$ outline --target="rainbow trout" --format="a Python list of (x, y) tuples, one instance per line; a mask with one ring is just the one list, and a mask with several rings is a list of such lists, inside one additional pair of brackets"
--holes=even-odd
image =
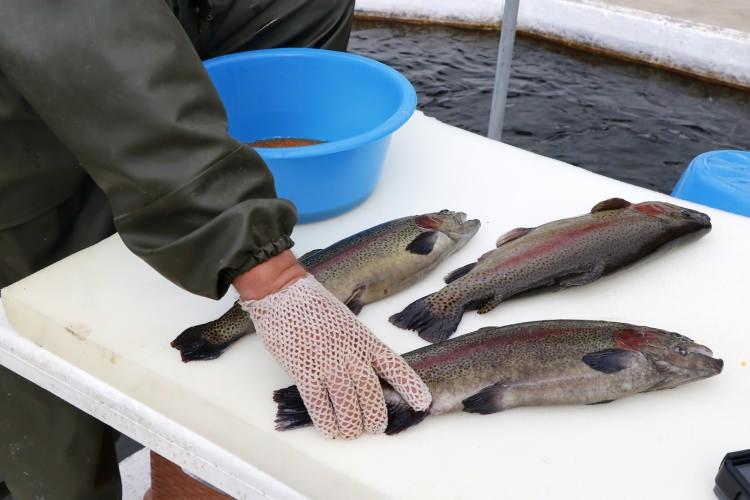
[[(325, 249), (312, 251), (300, 258), (300, 263), (330, 291), (357, 315), (363, 306), (398, 292), (418, 281), (433, 269), (445, 258), (464, 246), (478, 231), (481, 223), (477, 220), (467, 220), (465, 214), (444, 210), (439, 212), (401, 218), (375, 226), (338, 242)], [(236, 303), (228, 312), (214, 321), (189, 328), (172, 341), (171, 345), (181, 351), (182, 361), (216, 358), (233, 342), (254, 330), (252, 322)]]
[(436, 342), (448, 339), (457, 328), (465, 311), (476, 310), (481, 314), (489, 312), (506, 299), (523, 292), (548, 287), (563, 288), (588, 284), (607, 274), (648, 255), (666, 243), (691, 233), (709, 229), (711, 225), (709, 217), (703, 213), (662, 202), (648, 202), (633, 204), (621, 199), (609, 199), (594, 206), (590, 213), (582, 216), (555, 221), (535, 228), (517, 228), (498, 238), (496, 249), (486, 253), (476, 262), (460, 268), (445, 277), (447, 286), (437, 292), (417, 300), (389, 320), (400, 328), (415, 330), (427, 341)]
[[(523, 406), (606, 403), (633, 394), (670, 388), (719, 374), (723, 366), (723, 360), (713, 358), (711, 350), (679, 334), (648, 327), (601, 321), (567, 320), (548, 320), (498, 327), (483, 328), (475, 332), (409, 352), (403, 356), (429, 387), (433, 398), (432, 406), (425, 412), (415, 412), (389, 385), (383, 385), (388, 414), (387, 434), (395, 434), (422, 421), (425, 417), (461, 410), (472, 413), (488, 414)], [(276, 422), (278, 430), (287, 430), (311, 424), (311, 422), (295, 385), (273, 393), (278, 406)]]

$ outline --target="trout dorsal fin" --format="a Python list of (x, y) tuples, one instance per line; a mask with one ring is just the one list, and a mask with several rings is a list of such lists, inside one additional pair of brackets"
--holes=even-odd
[(304, 261), (305, 261), (311, 258), (316, 254), (322, 250), (320, 249), (316, 249), (309, 251), (297, 259), (304, 265)]
[(519, 227), (507, 232), (499, 237), (496, 242), (496, 247), (500, 247), (500, 246), (509, 242), (517, 239), (527, 234), (535, 228), (531, 228)]
[(593, 213), (610, 210), (620, 209), (629, 207), (632, 203), (620, 198), (611, 198), (598, 203), (591, 209), (591, 213)]

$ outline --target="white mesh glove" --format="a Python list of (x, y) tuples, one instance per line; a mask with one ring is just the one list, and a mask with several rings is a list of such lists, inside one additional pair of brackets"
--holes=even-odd
[(313, 276), (309, 274), (287, 288), (260, 300), (240, 302), (242, 308), (248, 313), (267, 348), (295, 381), (314, 425), (327, 437), (353, 438), (365, 431), (372, 433), (383, 433), (387, 425), (387, 412), (378, 376), (390, 383), (416, 411), (426, 410), (431, 402), (431, 395), (426, 385), (406, 362), (372, 334), (345, 305), (322, 286)]

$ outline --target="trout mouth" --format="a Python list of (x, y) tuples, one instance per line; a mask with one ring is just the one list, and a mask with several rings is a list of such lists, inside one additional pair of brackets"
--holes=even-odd
[(460, 243), (464, 243), (473, 237), (476, 233), (481, 225), (479, 220), (475, 219), (468, 220), (466, 212), (455, 212), (445, 209), (437, 213), (430, 216), (421, 216), (424, 217), (429, 217), (429, 224), (423, 224), (424, 221), (417, 220), (417, 225), (424, 227), (428, 226), (432, 229), (436, 229), (449, 237), (455, 242)]
[(673, 388), (690, 382), (715, 376), (722, 372), (724, 363), (722, 359), (712, 357), (711, 355), (700, 352), (696, 348), (701, 348), (706, 352), (711, 353), (709, 349), (702, 346), (694, 346), (689, 353), (679, 357), (682, 359), (677, 359), (673, 357), (670, 359), (661, 359), (655, 362), (656, 367), (663, 374), (664, 378), (650, 390), (657, 390)]
[(478, 219), (468, 219), (467, 214), (463, 212), (455, 212), (453, 215), (454, 228), (447, 232), (454, 240), (461, 240), (466, 241), (476, 234), (481, 224)]
[[(691, 358), (691, 368), (701, 377), (706, 377), (715, 375), (721, 373), (724, 363), (722, 359), (718, 358), (714, 358), (710, 355), (695, 352), (687, 356)], [(710, 350), (706, 349), (710, 354)]]
[[(478, 231), (480, 227), (481, 223), (478, 219), (473, 219), (469, 220), (464, 220), (460, 225), (461, 239), (467, 240), (474, 236)], [(463, 219), (466, 219), (465, 215)]]
[(481, 224), (478, 219), (468, 219), (467, 213), (461, 212), (457, 212), (454, 216), (454, 221), (465, 234), (473, 236), (479, 228)]
[(694, 344), (688, 347), (688, 352), (705, 356), (706, 357), (712, 358), (713, 354), (713, 351), (707, 347), (699, 344)]
[(708, 215), (698, 211), (686, 208), (681, 208), (680, 215), (696, 224), (700, 228), (707, 229), (711, 229), (711, 221)]

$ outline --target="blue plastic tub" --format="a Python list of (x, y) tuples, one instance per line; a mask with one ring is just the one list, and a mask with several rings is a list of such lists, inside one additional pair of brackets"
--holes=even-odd
[(672, 192), (673, 196), (742, 215), (750, 216), (750, 151), (719, 150), (704, 153), (695, 157), (682, 175)]
[(297, 206), (299, 222), (318, 221), (344, 212), (363, 202), (373, 191), (378, 181), (392, 133), (404, 124), (416, 108), (416, 93), (409, 81), (397, 71), (379, 62), (352, 54), (316, 49), (270, 49), (233, 54), (205, 61), (205, 66), (215, 85), (227, 111), (230, 135), (245, 143), (274, 138), (300, 138), (326, 141), (322, 144), (302, 147), (276, 148), (256, 148), (273, 173), (279, 197), (291, 200)]

